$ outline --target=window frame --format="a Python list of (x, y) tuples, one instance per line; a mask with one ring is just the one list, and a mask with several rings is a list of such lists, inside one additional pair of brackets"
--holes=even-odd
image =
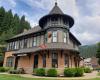
[[(58, 34), (57, 30), (53, 31), (52, 32), (52, 41), (53, 43), (58, 42)], [(55, 33), (56, 31), (56, 35)]]
[[(58, 53), (56, 52), (52, 52), (52, 67), (54, 68), (58, 68)], [(56, 56), (55, 58), (53, 57)], [(56, 54), (56, 55), (55, 56), (55, 54)]]
[(6, 67), (13, 67), (14, 63), (14, 57), (10, 56), (12, 57), (7, 57), (6, 62)]

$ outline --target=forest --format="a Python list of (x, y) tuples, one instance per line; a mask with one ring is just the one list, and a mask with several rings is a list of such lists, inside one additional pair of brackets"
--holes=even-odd
[(10, 10), (6, 11), (3, 7), (0, 7), (0, 54), (1, 56), (3, 52), (4, 52), (6, 44), (6, 41), (4, 41), (14, 36), (23, 32), (25, 28), (26, 30), (27, 28), (27, 30), (31, 28), (30, 23), (29, 22), (25, 20), (25, 16), (24, 15), (20, 17), (19, 16), (18, 14), (14, 14), (13, 15), (12, 10)]

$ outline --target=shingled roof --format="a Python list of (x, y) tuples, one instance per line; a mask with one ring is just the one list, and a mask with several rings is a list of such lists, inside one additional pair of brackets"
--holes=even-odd
[(57, 3), (55, 3), (55, 5), (52, 10), (51, 10), (49, 14), (63, 14), (62, 10), (57, 6)]
[(64, 43), (49, 43), (45, 44), (46, 48), (42, 49), (44, 48), (38, 47), (40, 46), (30, 48), (22, 49), (15, 51), (13, 51), (13, 54), (18, 54), (27, 53), (36, 52), (42, 50), (48, 50), (53, 49), (54, 50), (58, 49), (61, 50), (59, 49), (63, 50), (61, 49), (65, 50), (69, 50), (78, 52), (77, 48), (75, 51), (72, 47), (71, 47), (67, 45)]

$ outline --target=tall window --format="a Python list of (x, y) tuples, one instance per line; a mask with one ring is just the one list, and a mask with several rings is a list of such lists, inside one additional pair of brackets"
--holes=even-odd
[(54, 52), (52, 54), (52, 67), (57, 68), (58, 66), (58, 54)]
[(68, 67), (69, 63), (69, 60), (67, 59), (69, 59), (67, 54), (65, 54), (65, 59), (64, 57), (65, 62), (64, 60), (65, 64), (65, 67)]
[(24, 48), (27, 48), (27, 39), (25, 39), (24, 42)]
[(53, 31), (52, 36), (52, 42), (57, 42), (57, 31)]
[(46, 67), (46, 54), (45, 54), (41, 57), (43, 57), (43, 67)]
[(67, 33), (65, 32), (63, 34), (63, 38), (65, 44), (67, 41)]
[(33, 39), (33, 46), (36, 46), (37, 44), (37, 38), (35, 36)]
[(48, 43), (47, 42), (48, 35), (46, 33), (44, 37), (45, 38), (44, 43)]
[(13, 67), (13, 63), (14, 59), (13, 57), (8, 57), (6, 61), (6, 67)]
[(39, 46), (41, 42), (41, 36), (37, 36), (37, 46)]

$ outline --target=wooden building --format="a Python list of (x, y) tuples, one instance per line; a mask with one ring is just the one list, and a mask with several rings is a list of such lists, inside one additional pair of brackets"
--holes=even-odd
[(74, 21), (72, 17), (68, 15), (64, 14), (58, 6), (56, 2), (55, 5), (51, 11), (46, 15), (42, 17), (39, 21), (39, 26), (37, 26), (31, 29), (20, 34), (15, 36), (7, 41), (8, 43), (7, 50), (5, 53), (4, 63), (3, 66), (12, 67), (16, 68), (14, 69), (22, 68), (27, 72), (25, 73), (30, 73), (32, 72), (34, 68), (45, 68), (47, 69), (52, 68), (56, 68), (60, 71), (61, 71), (66, 67), (72, 68), (75, 67), (79, 67), (79, 64), (80, 58), (78, 49), (81, 44), (70, 31), (70, 28), (74, 25)]

